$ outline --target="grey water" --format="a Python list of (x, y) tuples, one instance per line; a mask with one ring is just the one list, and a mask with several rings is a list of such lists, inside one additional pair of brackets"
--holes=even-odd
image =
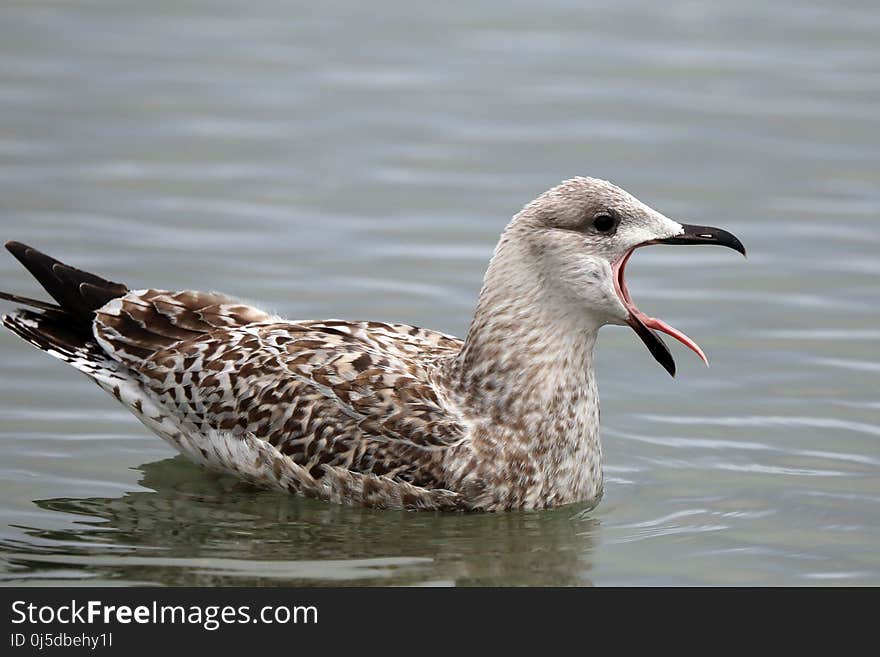
[[(630, 287), (641, 308), (688, 332), (708, 352), (711, 368), (674, 343), (680, 374), (671, 380), (628, 328), (604, 328), (598, 350), (607, 487), (599, 507), (481, 515), (435, 515), (345, 508), (241, 487), (188, 464), (83, 376), (4, 332), (0, 336), (0, 580), (3, 584), (296, 585), (879, 585), (880, 577), (880, 14), (876, 1), (702, 2), (357, 2), (6, 0), (0, 7), (0, 239), (22, 240), (83, 268), (135, 287), (222, 290), (289, 317), (395, 320), (464, 335), (492, 246), (510, 216), (541, 191), (574, 174), (609, 178), (676, 220), (727, 227), (750, 249), (747, 262), (729, 250), (663, 246), (640, 250), (628, 268)], [(0, 289), (39, 296), (39, 288), (9, 255), (0, 254)]]

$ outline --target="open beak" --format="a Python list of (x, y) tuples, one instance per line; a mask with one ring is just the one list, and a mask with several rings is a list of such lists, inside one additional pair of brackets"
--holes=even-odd
[(652, 244), (673, 244), (677, 245), (696, 244), (713, 244), (733, 249), (745, 256), (746, 251), (740, 240), (727, 231), (718, 228), (690, 225), (683, 225), (684, 232), (671, 238), (646, 242), (633, 247), (613, 265), (615, 286), (619, 296), (629, 312), (628, 322), (643, 341), (656, 360), (674, 377), (676, 369), (675, 362), (668, 348), (655, 331), (660, 331), (671, 336), (692, 350), (708, 365), (708, 360), (700, 347), (686, 335), (662, 321), (648, 316), (637, 308), (629, 293), (624, 276), (626, 265), (636, 248)]

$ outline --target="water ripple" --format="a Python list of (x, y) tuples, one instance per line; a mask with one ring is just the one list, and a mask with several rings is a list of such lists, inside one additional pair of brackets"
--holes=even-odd
[(880, 436), (880, 426), (866, 423), (836, 418), (785, 416), (763, 416), (717, 417), (682, 416), (647, 414), (641, 414), (642, 418), (654, 422), (688, 425), (718, 426), (739, 428), (758, 427), (785, 427), (794, 428), (799, 427), (840, 430), (875, 436)]

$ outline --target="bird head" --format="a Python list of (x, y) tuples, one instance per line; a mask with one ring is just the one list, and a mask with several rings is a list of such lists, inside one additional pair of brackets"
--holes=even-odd
[(698, 345), (683, 333), (667, 324), (640, 311), (630, 295), (625, 278), (625, 267), (636, 249), (654, 244), (693, 244), (725, 246), (745, 255), (745, 248), (735, 236), (722, 229), (678, 223), (643, 203), (622, 189), (604, 180), (581, 177), (566, 181), (544, 193), (525, 207), (512, 221), (506, 232), (509, 239), (516, 239), (524, 249), (519, 250), (536, 265), (532, 268), (545, 289), (589, 316), (595, 325), (614, 324), (631, 326), (658, 362), (674, 377), (675, 371), (674, 358), (656, 331), (666, 333), (692, 350), (706, 363), (706, 356)]

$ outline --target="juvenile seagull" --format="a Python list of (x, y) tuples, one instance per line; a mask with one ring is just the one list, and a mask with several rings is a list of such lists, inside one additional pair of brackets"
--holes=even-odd
[(721, 229), (676, 223), (607, 181), (581, 177), (563, 182), (525, 206), (507, 225), (493, 253), (466, 340), (408, 325), (355, 321), (289, 321), (213, 292), (134, 290), (64, 264), (18, 241), (5, 245), (53, 297), (55, 304), (0, 292), (1, 298), (32, 307), (3, 317), (3, 325), (27, 341), (80, 370), (135, 414), (142, 423), (194, 462), (260, 486), (337, 503), (394, 509), (491, 511), (547, 508), (576, 502), (597, 503), (603, 491), (598, 395), (592, 358), (599, 328), (607, 324), (630, 325), (663, 367), (674, 376), (674, 360), (655, 330), (669, 334), (706, 359), (698, 345), (678, 330), (637, 310), (627, 288), (623, 270), (635, 249), (652, 244), (717, 244), (746, 254), (740, 240)]

